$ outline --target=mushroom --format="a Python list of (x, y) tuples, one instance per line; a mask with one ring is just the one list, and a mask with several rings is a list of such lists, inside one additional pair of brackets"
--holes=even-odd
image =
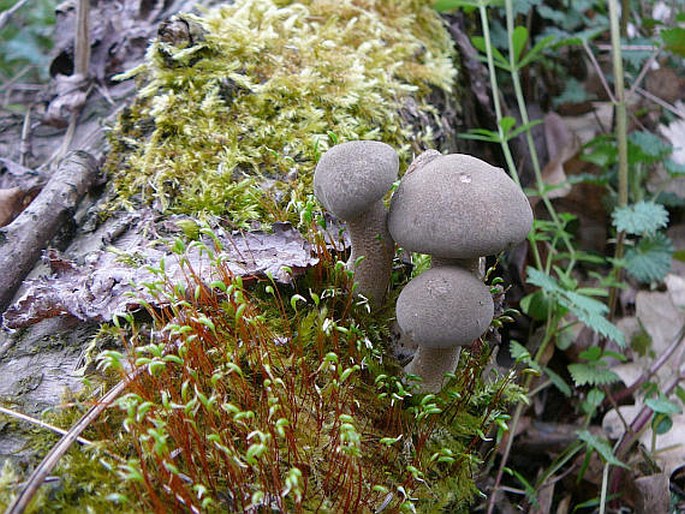
[[(524, 240), (532, 226), (532, 211), (526, 196), (504, 171), (474, 157), (463, 154), (438, 155), (433, 151), (418, 157), (403, 178), (392, 199), (388, 219), (388, 228), (395, 241), (406, 250), (431, 255), (432, 268), (408, 283), (397, 300), (397, 321), (401, 330), (412, 335), (418, 348), (413, 360), (404, 370), (423, 377), (423, 391), (439, 391), (444, 373), (455, 370), (461, 346), (468, 345), (486, 331), (493, 315), (492, 299), (478, 272), (480, 257), (501, 252)], [(418, 299), (438, 298), (442, 298), (440, 306), (435, 302), (434, 309), (446, 309), (440, 319), (428, 318), (427, 325), (439, 325), (431, 330), (446, 328), (436, 342), (435, 333), (417, 330), (417, 321), (408, 314)], [(419, 302), (416, 317), (427, 316), (427, 307)], [(438, 276), (443, 288), (454, 288), (456, 291), (436, 293)], [(448, 275), (448, 270), (457, 271)]]
[(492, 255), (512, 247), (525, 239), (532, 226), (533, 217), (531, 207), (524, 193), (504, 171), (470, 155), (462, 154), (450, 154), (429, 159), (422, 165), (405, 174), (391, 201), (387, 227), (397, 243), (408, 251), (430, 254), (434, 265), (450, 261), (473, 268), (472, 260), (483, 256)]
[(346, 222), (352, 245), (352, 250), (347, 266), (354, 271), (354, 279), (358, 286), (357, 292), (367, 297), (372, 305), (380, 305), (386, 292), (390, 278), (394, 253), (394, 243), (387, 228), (387, 211), (382, 199), (397, 178), (399, 167), (399, 159), (394, 149), (386, 144), (374, 141), (353, 141), (334, 146), (323, 155), (316, 168), (314, 178), (314, 191), (317, 198), (325, 208), (338, 218)]
[(398, 297), (396, 309), (397, 321), (402, 330), (419, 345), (413, 359), (405, 369), (409, 373), (421, 376), (423, 380), (421, 386), (423, 390), (435, 392), (441, 388), (445, 373), (453, 372), (457, 366), (460, 346), (468, 345), (486, 331), (493, 317), (494, 309), (492, 297), (487, 286), (472, 273), (457, 266), (440, 266), (426, 271), (408, 283)]

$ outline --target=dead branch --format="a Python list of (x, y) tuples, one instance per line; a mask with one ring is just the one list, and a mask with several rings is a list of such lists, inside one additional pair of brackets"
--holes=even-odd
[(96, 177), (97, 164), (94, 158), (86, 152), (78, 151), (66, 156), (35, 200), (10, 224), (0, 229), (0, 271), (0, 311), (6, 309), (23, 280), (33, 267), (41, 252), (55, 235), (64, 222), (68, 220), (80, 199), (92, 185)]

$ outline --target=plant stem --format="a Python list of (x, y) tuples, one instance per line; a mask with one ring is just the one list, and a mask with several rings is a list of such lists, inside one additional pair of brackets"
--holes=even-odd
[[(550, 216), (552, 221), (559, 231), (560, 235), (569, 254), (570, 261), (567, 267), (570, 271), (574, 267), (576, 258), (576, 251), (567, 233), (563, 230), (563, 226), (548, 196), (545, 192), (545, 186), (537, 153), (531, 130), (528, 129), (524, 131), (533, 169), (535, 176), (537, 192)], [(517, 103), (523, 126), (529, 125), (530, 121), (518, 71), (517, 57), (514, 52), (513, 36), (514, 32), (513, 0), (505, 0), (507, 33), (508, 37), (510, 73)]]
[[(615, 118), (615, 134), (617, 142), (618, 160), (618, 207), (625, 207), (628, 202), (628, 185), (629, 181), (628, 172), (627, 117), (620, 36), (618, 0), (608, 0), (612, 50), (612, 65), (614, 80)], [(617, 261), (623, 257), (625, 233), (619, 232), (614, 257)], [(613, 316), (616, 306), (618, 294), (617, 288), (613, 286), (610, 291), (609, 300), (610, 315)], [(621, 272), (620, 268), (614, 268), (614, 282), (620, 280)]]
[(501, 107), (495, 67), (486, 8), (486, 3), (482, 0), (479, 4), (479, 11), (480, 15), (489, 73), (494, 106), (497, 123), (497, 129), (501, 145), (509, 172), (512, 178), (520, 188), (521, 187), (520, 178), (504, 133), (500, 123), (503, 117)]

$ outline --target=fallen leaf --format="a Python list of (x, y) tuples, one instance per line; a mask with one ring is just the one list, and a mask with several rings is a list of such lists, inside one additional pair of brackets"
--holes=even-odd
[(8, 225), (21, 211), (24, 201), (25, 194), (19, 187), (8, 189), (0, 189), (0, 227)]
[[(152, 270), (164, 263), (164, 274), (171, 283), (185, 283), (191, 269), (205, 284), (221, 278), (206, 252), (199, 244), (189, 244), (182, 258), (156, 240), (157, 233), (181, 232), (177, 225), (186, 218), (158, 221), (151, 218), (135, 221), (132, 214), (126, 229), (122, 230), (113, 222), (101, 229), (92, 239), (108, 242), (107, 231), (112, 230), (115, 236), (109, 246), (85, 253), (84, 263), (80, 264), (62, 256), (53, 249), (45, 255), (53, 274), (26, 283), (27, 289), (20, 299), (4, 313), (4, 323), (7, 328), (16, 329), (30, 325), (43, 319), (67, 314), (84, 321), (109, 321), (117, 314), (138, 308), (142, 300), (154, 306), (161, 304), (143, 284), (157, 282), (160, 278)], [(271, 276), (278, 282), (286, 284), (292, 281), (291, 272), (296, 275), (319, 261), (313, 255), (309, 244), (300, 233), (288, 224), (274, 224), (272, 232), (228, 233), (218, 226), (212, 228), (222, 248), (216, 256), (232, 275), (246, 277), (260, 277)], [(207, 236), (202, 242), (209, 248), (214, 248), (214, 241)], [(79, 248), (75, 253), (83, 255), (85, 248)]]
[[(653, 363), (656, 358), (663, 357), (667, 349), (680, 339), (680, 344), (650, 380), (661, 388), (679, 374), (685, 358), (685, 345), (680, 335), (685, 324), (685, 315), (679, 307), (682, 303), (685, 295), (685, 281), (670, 274), (666, 279), (668, 290), (664, 292), (639, 291), (635, 302), (636, 318), (641, 326), (651, 339), (650, 355), (635, 358), (633, 362), (620, 364), (611, 368), (628, 387), (634, 384)], [(671, 416), (673, 425), (669, 431), (654, 438), (649, 425), (641, 435), (639, 441), (650, 452), (652, 457), (666, 475), (670, 475), (675, 469), (685, 465), (685, 414), (676, 414)], [(625, 431), (625, 422), (629, 425), (633, 422), (644, 407), (644, 398), (638, 391), (635, 404), (619, 406), (618, 411), (612, 409), (603, 417), (602, 426), (608, 437), (615, 439), (621, 438)], [(682, 407), (682, 403), (675, 396), (669, 399)], [(635, 323), (624, 323), (631, 330), (635, 330)], [(628, 332), (625, 337), (631, 337)]]
[(576, 155), (580, 148), (579, 139), (569, 130), (561, 116), (554, 112), (549, 112), (544, 119), (544, 130), (547, 149), (550, 160), (544, 167), (542, 171), (542, 176), (545, 184), (553, 186), (561, 186), (548, 193), (548, 199), (557, 198), (565, 196), (571, 191), (571, 185), (567, 183), (567, 177), (564, 168), (564, 164)]

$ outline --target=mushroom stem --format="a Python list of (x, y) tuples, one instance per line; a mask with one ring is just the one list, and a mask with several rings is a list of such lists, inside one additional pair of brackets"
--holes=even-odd
[(444, 348), (431, 348), (424, 346), (418, 346), (417, 350), (412, 360), (405, 368), (405, 372), (422, 377), (422, 381), (419, 386), (421, 392), (439, 392), (445, 381), (445, 374), (455, 372), (458, 364), (461, 350), (460, 346)]
[(431, 256), (431, 267), (433, 268), (443, 266), (458, 266), (469, 271), (478, 277), (482, 277), (484, 274), (484, 270), (481, 270), (481, 258), (479, 257), (468, 259), (454, 259), (442, 258), (434, 256)]
[[(387, 210), (382, 200), (378, 200), (366, 211), (361, 215), (347, 222), (348, 229), (352, 245), (352, 251), (347, 266), (354, 271), (354, 280), (358, 284), (357, 293), (361, 294), (367, 298), (373, 306), (379, 306), (382, 302), (387, 290), (390, 279), (394, 254), (394, 242), (387, 228)], [(356, 263), (360, 256), (364, 258)]]

